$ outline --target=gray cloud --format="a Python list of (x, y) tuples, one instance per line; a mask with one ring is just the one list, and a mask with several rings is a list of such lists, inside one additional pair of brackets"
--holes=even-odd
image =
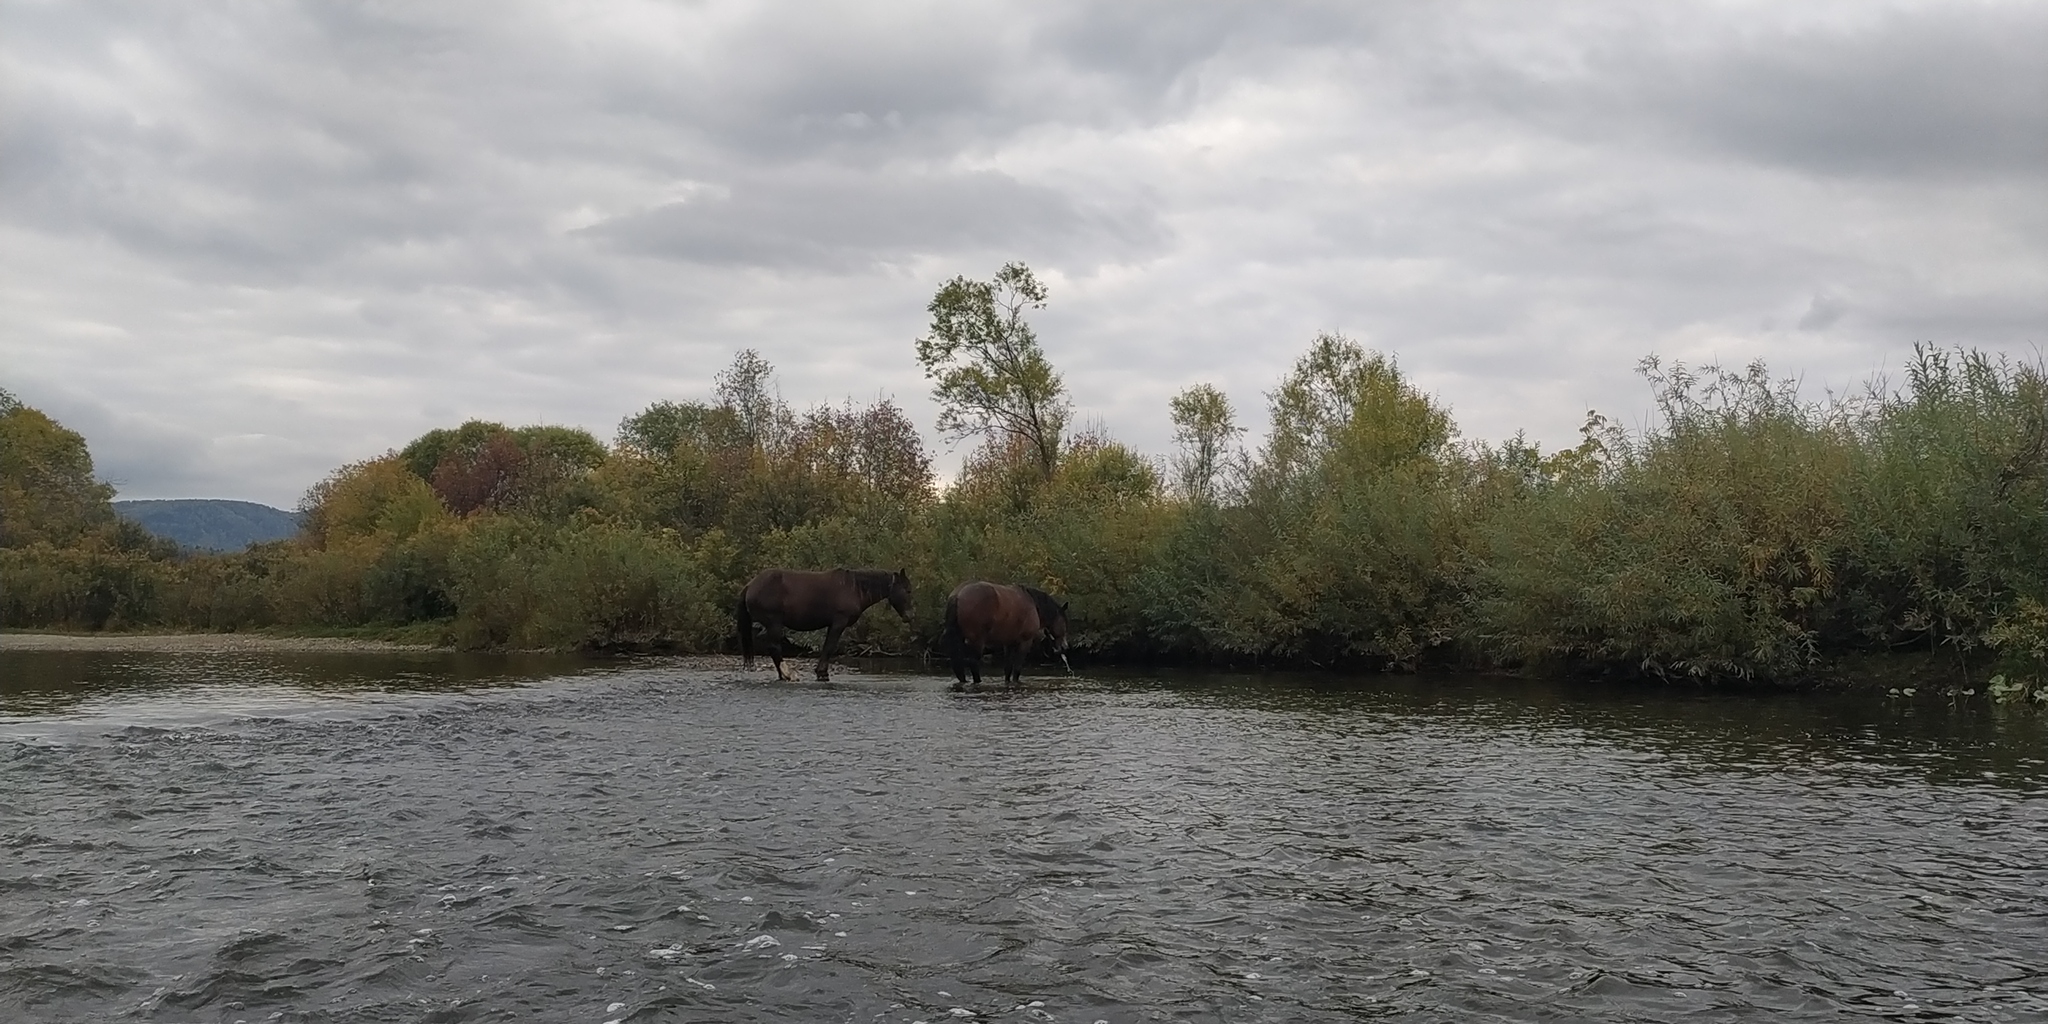
[(1222, 385), (1256, 428), (1267, 390), (1316, 331), (1336, 328), (1387, 351), (1454, 408), (1467, 435), (1567, 441), (1589, 405), (1634, 417), (1648, 402), (1629, 369), (1642, 354), (1736, 362), (1762, 356), (1818, 385), (1852, 384), (1928, 339), (2032, 353), (2048, 320), (2048, 19), (2036, 4), (2002, 3), (1636, 4), (1616, 3), (914, 4), (825, 8), (761, 3), (88, 5), (0, 2), (0, 382), (80, 428), (128, 497), (212, 495), (288, 503), (329, 469), (468, 416), (586, 425), (601, 436), (649, 400), (700, 395), (735, 348), (760, 348), (797, 404), (893, 394), (928, 425), (935, 415), (909, 349), (939, 282), (1025, 258), (1054, 288), (1038, 332), (1086, 415), (1145, 450), (1167, 448), (1166, 396), (1201, 379)]
[(1483, 105), (1514, 121), (1532, 121), (1565, 136), (1601, 143), (1680, 148), (1828, 176), (1976, 177), (2003, 176), (2048, 180), (2048, 64), (2038, 56), (2048, 45), (2048, 10), (2036, 5), (1876, 5), (1813, 8), (1814, 22), (1781, 24), (1761, 32), (1749, 17), (1711, 18), (1692, 8), (1661, 4), (1615, 14), (1569, 50), (1540, 61), (1455, 60), (1426, 74), (1440, 102)]
[(854, 271), (922, 256), (969, 251), (1030, 251), (1050, 256), (1065, 265), (1143, 257), (1166, 243), (1166, 233), (1151, 210), (1086, 209), (1074, 196), (991, 171), (930, 174), (909, 170), (856, 175), (806, 169), (807, 173), (764, 176), (733, 187), (729, 192), (667, 203), (650, 210), (609, 219), (584, 230), (629, 252), (708, 264)]

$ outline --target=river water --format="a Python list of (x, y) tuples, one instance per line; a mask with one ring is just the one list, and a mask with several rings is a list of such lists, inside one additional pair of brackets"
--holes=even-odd
[(1649, 693), (1477, 679), (1081, 673), (1007, 693), (957, 694), (922, 666), (848, 667), (831, 684), (783, 683), (725, 662), (392, 655), (0, 651), (0, 1021), (820, 1021), (1797, 1020), (2048, 1021), (2048, 738), (2039, 713), (1927, 700)]

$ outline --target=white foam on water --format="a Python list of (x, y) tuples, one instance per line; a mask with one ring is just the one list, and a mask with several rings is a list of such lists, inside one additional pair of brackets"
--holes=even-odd
[(739, 945), (742, 950), (754, 950), (781, 946), (780, 941), (770, 935), (762, 934)]

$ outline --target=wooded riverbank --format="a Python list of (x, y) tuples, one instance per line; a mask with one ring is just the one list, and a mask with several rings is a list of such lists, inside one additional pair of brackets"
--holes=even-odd
[(919, 653), (937, 635), (943, 595), (962, 580), (1025, 581), (1071, 600), (1074, 650), (1093, 660), (1390, 668), (1445, 665), (1713, 681), (1814, 679), (1842, 655), (1934, 651), (1966, 681), (1999, 678), (2022, 693), (2048, 677), (2048, 394), (2041, 368), (1975, 352), (1921, 348), (1902, 381), (1816, 404), (1759, 365), (1740, 372), (1643, 362), (1661, 417), (1639, 432), (1590, 413), (1579, 445), (1551, 452), (1517, 438), (1494, 444), (1460, 438), (1447, 408), (1414, 388), (1391, 360), (1335, 336), (1319, 336), (1271, 392), (1271, 433), (1247, 445), (1222, 394), (1198, 385), (1172, 403), (1180, 449), (1155, 459), (1102, 435), (1071, 431), (1057, 374), (1040, 391), (1036, 435), (987, 416), (951, 424), (982, 439), (956, 480), (938, 485), (916, 426), (890, 401), (793, 411), (779, 399), (767, 361), (742, 352), (706, 400), (662, 402), (625, 418), (608, 445), (581, 430), (470, 422), (340, 469), (307, 492), (302, 536), (231, 555), (184, 555), (113, 519), (78, 437), (14, 403), (0, 551), (0, 625), (94, 629), (425, 628), (462, 647), (733, 649), (737, 587), (761, 566), (906, 568), (918, 592), (911, 622), (870, 615), (847, 639), (853, 653)]

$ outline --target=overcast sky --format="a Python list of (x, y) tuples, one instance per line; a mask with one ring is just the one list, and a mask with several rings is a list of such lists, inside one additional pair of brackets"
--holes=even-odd
[(619, 420), (656, 400), (708, 398), (711, 376), (744, 346), (768, 356), (792, 405), (892, 396), (929, 430), (936, 414), (912, 350), (942, 281), (1025, 260), (1052, 289), (1036, 327), (1083, 420), (1155, 455), (1169, 450), (1168, 397), (1196, 381), (1221, 386), (1256, 432), (1268, 390), (1319, 330), (1336, 330), (1390, 354), (1476, 438), (1569, 443), (1589, 406), (1639, 423), (1649, 401), (1632, 368), (1642, 356), (1739, 364), (1760, 356), (1817, 392), (1898, 368), (1916, 340), (2039, 356), (2048, 321), (2048, 3), (1649, 3), (808, 3), (0, 3), (0, 384), (82, 432), (122, 497), (237, 497), (288, 507), (326, 471), (468, 418), (578, 425), (609, 441)]

